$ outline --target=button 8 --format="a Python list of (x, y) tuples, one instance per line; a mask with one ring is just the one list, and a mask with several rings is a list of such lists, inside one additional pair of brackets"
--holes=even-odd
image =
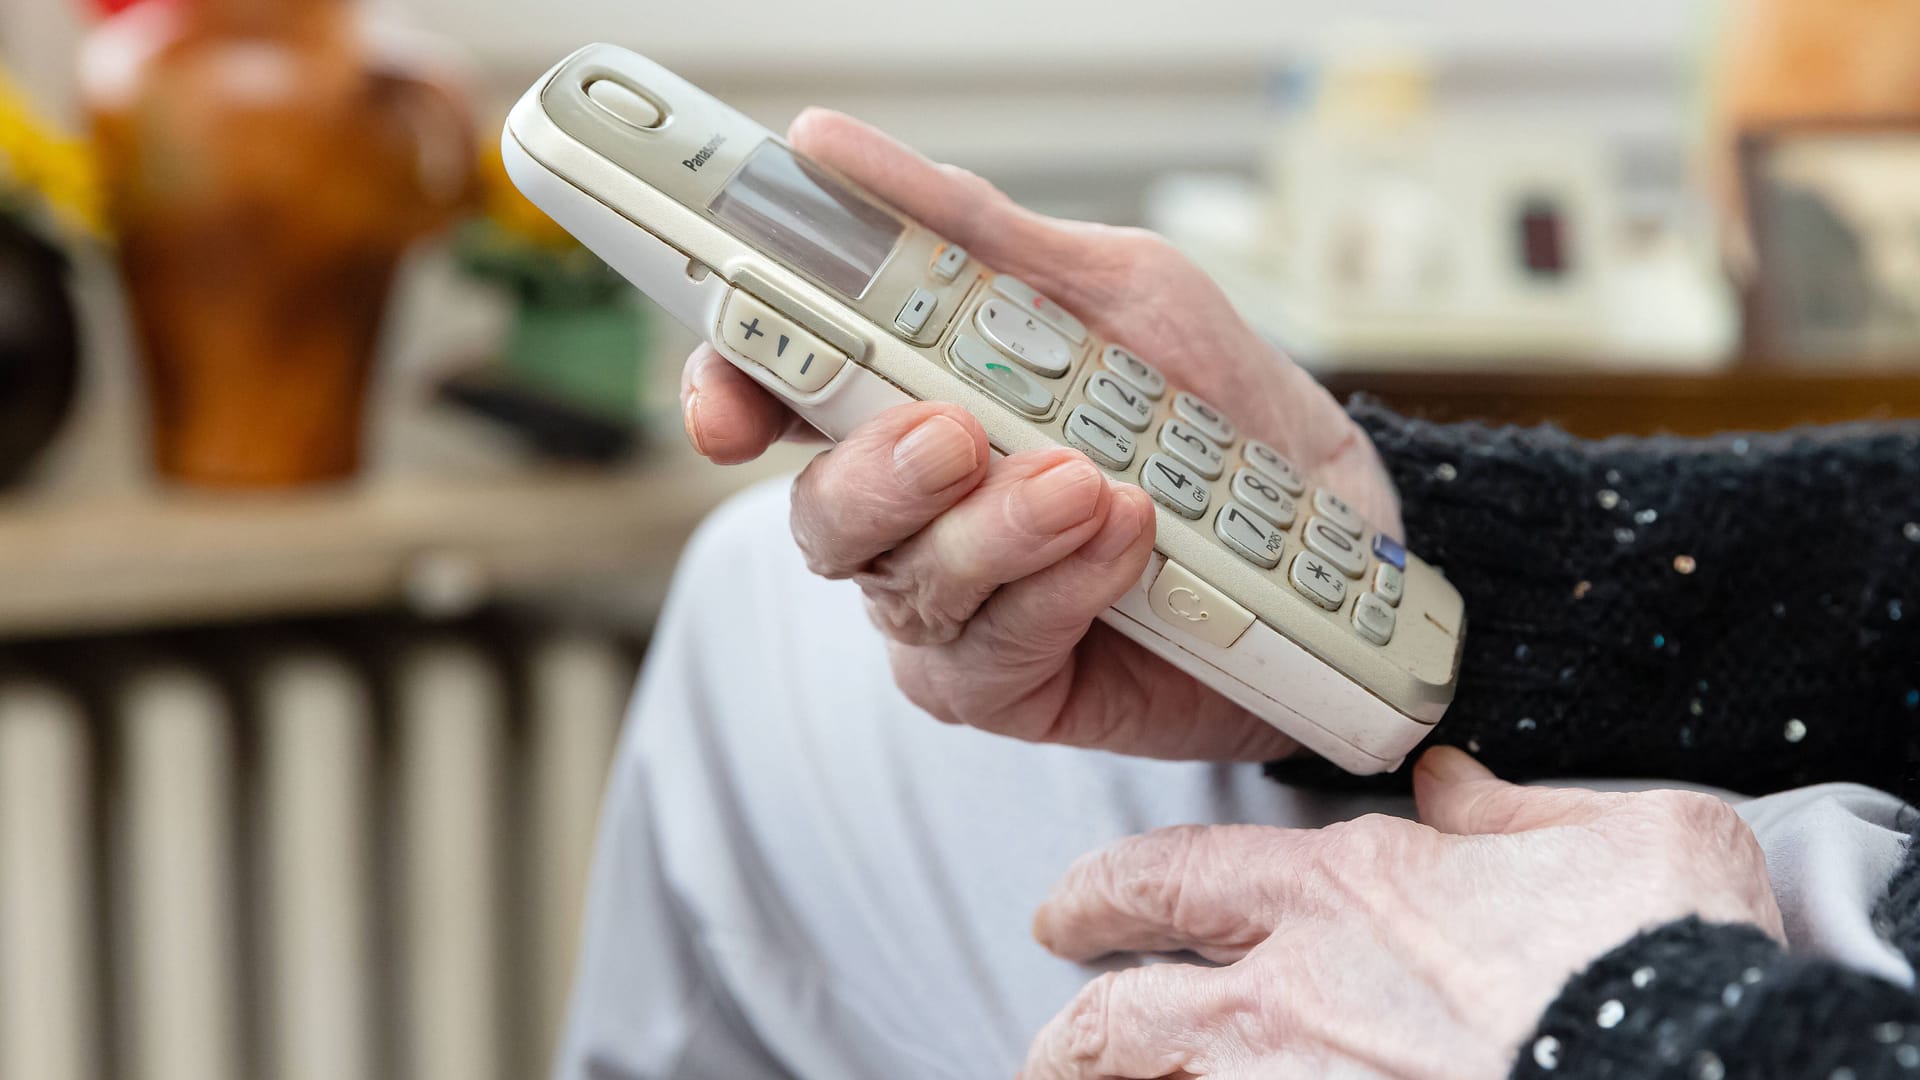
[(1282, 492), (1266, 477), (1253, 469), (1243, 468), (1236, 471), (1230, 486), (1231, 495), (1284, 531), (1291, 526), (1296, 516), (1298, 506), (1292, 497)]

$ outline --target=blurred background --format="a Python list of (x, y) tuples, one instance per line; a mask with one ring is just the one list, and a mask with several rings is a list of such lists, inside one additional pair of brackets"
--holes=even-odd
[(691, 341), (511, 192), (492, 149), (506, 105), (559, 56), (592, 39), (643, 50), (778, 130), (808, 102), (850, 110), (1048, 212), (1159, 228), (1217, 276), (1249, 319), (1333, 385), (1433, 417), (1560, 423), (1581, 434), (1777, 428), (1804, 422), (1920, 416), (1920, 8), (1904, 0), (1453, 0), (1189, 0), (1176, 6), (1087, 0), (978, 0), (961, 13), (828, 0), (677, 5), (600, 0), (0, 0), (0, 1080), (511, 1079), (541, 1075), (563, 1014), (599, 793), (629, 687), (680, 546), (705, 513), (740, 486), (797, 467), (804, 450), (725, 470), (694, 459), (678, 429), (676, 375)]

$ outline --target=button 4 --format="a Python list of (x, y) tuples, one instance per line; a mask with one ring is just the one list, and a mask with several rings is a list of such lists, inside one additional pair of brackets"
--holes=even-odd
[(767, 369), (800, 393), (811, 393), (826, 385), (848, 360), (846, 356), (751, 294), (736, 289), (728, 297), (721, 312), (719, 329), (722, 345)]
[(1187, 518), (1198, 519), (1210, 505), (1210, 491), (1206, 482), (1176, 460), (1165, 454), (1157, 453), (1149, 457), (1142, 469), (1142, 484), (1155, 500)]
[(1117, 345), (1108, 345), (1103, 352), (1102, 360), (1105, 367), (1118, 375), (1148, 397), (1157, 401), (1163, 396), (1167, 388), (1167, 382), (1163, 374), (1127, 350)]
[(1232, 646), (1255, 621), (1252, 613), (1175, 562), (1168, 560), (1149, 588), (1149, 606), (1163, 621), (1206, 643), (1223, 649)]
[(974, 320), (981, 332), (998, 348), (1036, 373), (1051, 378), (1065, 375), (1072, 362), (1073, 347), (1060, 333), (1003, 299), (993, 297), (980, 306)]
[(1075, 345), (1084, 344), (1087, 339), (1087, 329), (1081, 321), (1023, 281), (1009, 275), (999, 275), (993, 280), (994, 291), (1006, 297), (1057, 330)]
[(1337, 611), (1345, 600), (1346, 586), (1344, 579), (1323, 559), (1311, 552), (1301, 552), (1294, 557), (1288, 578), (1299, 592), (1318, 605), (1330, 611)]
[(1364, 593), (1357, 599), (1352, 615), (1352, 623), (1359, 634), (1377, 645), (1384, 646), (1390, 642), (1395, 626), (1396, 618), (1394, 609), (1375, 593)]
[(1135, 459), (1136, 443), (1124, 426), (1112, 417), (1089, 405), (1081, 405), (1074, 409), (1065, 423), (1065, 434), (1070, 444), (1080, 449), (1101, 465), (1116, 471), (1125, 469)]

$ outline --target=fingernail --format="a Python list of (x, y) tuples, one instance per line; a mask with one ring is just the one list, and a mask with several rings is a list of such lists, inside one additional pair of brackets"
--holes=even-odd
[(683, 406), (683, 421), (688, 440), (697, 453), (704, 457), (707, 453), (702, 441), (699, 414), (700, 395), (698, 389), (692, 389), (687, 393)]
[(1044, 904), (1036, 910), (1031, 923), (1031, 934), (1036, 943), (1051, 951), (1053, 942), (1053, 930), (1049, 907)]
[(1051, 536), (1087, 520), (1094, 512), (1105, 481), (1089, 462), (1079, 459), (1058, 464), (1021, 482), (1012, 493), (1014, 516), (1033, 536)]
[(1450, 783), (1476, 779), (1488, 775), (1487, 770), (1476, 760), (1465, 752), (1453, 747), (1437, 746), (1427, 751), (1418, 761), (1415, 770), (1424, 772), (1436, 780)]
[(976, 444), (969, 432), (959, 423), (947, 416), (935, 416), (922, 422), (898, 441), (894, 451), (894, 466), (901, 483), (916, 493), (930, 495), (945, 489), (973, 472), (978, 464)]
[(1096, 563), (1111, 562), (1130, 549), (1144, 530), (1147, 515), (1143, 514), (1135, 498), (1116, 487), (1105, 525), (1081, 550), (1085, 558)]

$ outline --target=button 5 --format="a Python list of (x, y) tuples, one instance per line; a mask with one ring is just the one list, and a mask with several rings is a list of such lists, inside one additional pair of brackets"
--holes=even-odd
[(1007, 275), (1000, 275), (994, 279), (993, 290), (1006, 297), (1057, 330), (1075, 345), (1083, 344), (1087, 338), (1087, 330), (1082, 322), (1020, 279)]
[(1168, 560), (1149, 588), (1149, 607), (1165, 622), (1204, 642), (1222, 648), (1229, 648), (1255, 621), (1252, 613), (1194, 575), (1178, 563)]
[(749, 360), (766, 368), (800, 393), (812, 393), (825, 385), (847, 361), (846, 356), (752, 295), (736, 289), (729, 296), (722, 309), (719, 329), (722, 344)]

